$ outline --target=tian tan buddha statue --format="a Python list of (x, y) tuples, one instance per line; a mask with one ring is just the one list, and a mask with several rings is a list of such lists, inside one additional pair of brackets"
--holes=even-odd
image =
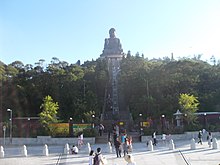
[(110, 38), (106, 38), (105, 41), (103, 53), (103, 55), (107, 55), (122, 54), (123, 52), (122, 45), (121, 47), (120, 39), (116, 38), (115, 34), (115, 30), (116, 29), (112, 28), (109, 30), (109, 34)]

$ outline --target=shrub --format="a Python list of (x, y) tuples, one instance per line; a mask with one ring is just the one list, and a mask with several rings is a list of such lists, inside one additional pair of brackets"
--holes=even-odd
[(96, 133), (95, 129), (91, 129), (93, 128), (89, 129), (84, 129), (83, 132), (84, 136), (87, 137), (95, 137), (97, 135), (97, 131)]

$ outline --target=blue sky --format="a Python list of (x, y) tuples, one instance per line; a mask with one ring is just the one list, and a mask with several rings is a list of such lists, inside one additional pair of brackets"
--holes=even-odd
[(116, 35), (121, 41), (125, 54), (130, 49), (133, 55), (137, 52), (144, 55), (150, 59), (168, 56), (173, 52), (176, 59), (179, 57), (193, 57), (194, 54), (202, 54), (202, 60), (209, 60), (213, 54), (218, 61), (220, 58), (220, 0), (136, 0), (138, 1), (128, 0), (0, 0), (0, 60), (7, 64), (9, 64), (17, 60), (21, 61), (25, 64), (33, 64), (43, 58), (49, 64), (52, 58), (56, 56), (59, 60), (68, 62), (70, 64), (80, 60), (82, 63), (87, 60), (97, 59), (102, 52), (104, 45), (104, 39), (109, 37), (108, 30), (113, 27), (116, 29)]

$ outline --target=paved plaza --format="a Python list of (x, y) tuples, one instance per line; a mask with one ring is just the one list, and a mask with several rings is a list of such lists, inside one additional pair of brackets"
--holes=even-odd
[[(175, 150), (169, 150), (168, 145), (161, 142), (155, 147), (153, 151), (149, 151), (145, 143), (133, 143), (133, 150), (132, 154), (137, 165), (187, 165), (220, 165), (220, 149), (215, 149), (209, 148), (207, 142), (204, 142), (203, 145), (196, 144), (196, 150), (191, 150), (190, 145), (190, 141), (186, 140), (180, 140), (175, 142)], [(64, 146), (48, 146), (49, 150), (49, 156), (43, 156), (43, 146), (27, 146), (28, 153), (27, 157), (22, 156), (20, 151), (22, 146), (9, 146), (4, 149), (5, 153), (5, 157), (0, 159), (0, 165), (54, 165), (58, 164), (63, 165), (88, 165), (88, 150), (85, 144), (77, 155), (66, 155), (62, 154), (64, 150)], [(116, 158), (115, 152), (110, 153), (107, 144), (96, 144), (91, 146), (95, 151), (97, 147), (101, 147), (103, 155), (108, 159), (108, 165), (125, 165), (127, 164), (123, 157), (121, 158)]]

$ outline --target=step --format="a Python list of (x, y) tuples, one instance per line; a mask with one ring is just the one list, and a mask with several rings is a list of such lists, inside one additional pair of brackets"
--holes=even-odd
[[(107, 133), (104, 133), (103, 136), (97, 136), (95, 139), (95, 143), (98, 144), (103, 144), (108, 143), (108, 137)], [(132, 136), (132, 142), (135, 143), (142, 141), (141, 140), (141, 138), (139, 134), (137, 133), (135, 133), (131, 132), (132, 133), (128, 132), (130, 133), (126, 133), (130, 136)]]
[(95, 143), (98, 144), (103, 144), (108, 142), (108, 137), (104, 135), (102, 136), (97, 136), (95, 139)]

